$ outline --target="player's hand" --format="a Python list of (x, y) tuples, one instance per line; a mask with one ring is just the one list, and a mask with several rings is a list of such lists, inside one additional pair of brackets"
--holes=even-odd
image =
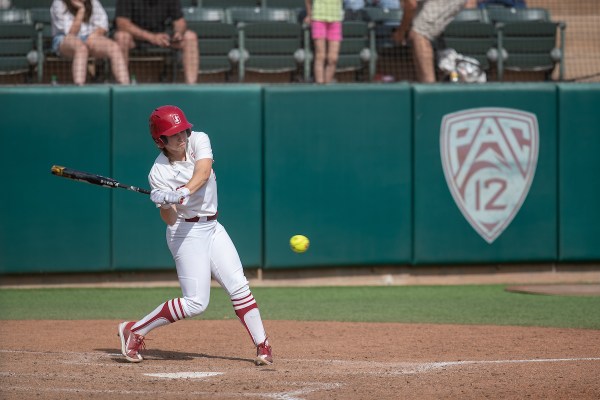
[(165, 193), (165, 200), (164, 198), (165, 203), (172, 204), (182, 204), (185, 200), (190, 194), (190, 189), (184, 187), (176, 191), (169, 191)]
[(191, 194), (190, 190), (184, 186), (177, 191), (178, 192), (182, 195), (180, 202), (180, 204), (185, 205), (188, 201)]
[(165, 204), (166, 193), (168, 193), (166, 191), (159, 189), (152, 189), (150, 197), (152, 202), (153, 202), (158, 205), (162, 205)]

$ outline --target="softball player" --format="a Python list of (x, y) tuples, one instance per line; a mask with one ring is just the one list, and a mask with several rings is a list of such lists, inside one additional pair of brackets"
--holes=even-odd
[(160, 216), (167, 225), (166, 240), (175, 262), (183, 297), (170, 300), (160, 305), (153, 311), (137, 322), (130, 321), (122, 322), (118, 327), (122, 353), (129, 362), (141, 362), (143, 358), (140, 353), (144, 345), (144, 338), (151, 330), (183, 319), (200, 315), (208, 306), (210, 294), (211, 274), (226, 291), (230, 297), (236, 314), (250, 335), (257, 349), (255, 365), (267, 365), (273, 362), (271, 347), (268, 341), (257, 304), (251, 293), (241, 262), (235, 247), (225, 229), (217, 220), (217, 189), (215, 173), (212, 168), (213, 158), (209, 137), (204, 132), (192, 132), (192, 127), (179, 107), (168, 105), (155, 109), (150, 116), (150, 133), (161, 153), (156, 159), (149, 173), (149, 181), (152, 189), (151, 199), (160, 211)]

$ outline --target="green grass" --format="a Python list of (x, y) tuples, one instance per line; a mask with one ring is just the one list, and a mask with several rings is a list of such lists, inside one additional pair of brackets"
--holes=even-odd
[[(600, 329), (600, 297), (547, 296), (512, 293), (506, 292), (502, 285), (488, 285), (470, 286), (404, 286), (382, 287), (322, 287), (300, 288), (254, 288), (253, 292), (258, 302), (264, 319), (271, 320), (382, 322), (508, 325)], [(0, 319), (139, 319), (164, 301), (181, 295), (179, 288), (129, 289), (0, 289)], [(235, 315), (224, 291), (220, 288), (213, 288), (208, 309), (199, 319), (234, 319)]]

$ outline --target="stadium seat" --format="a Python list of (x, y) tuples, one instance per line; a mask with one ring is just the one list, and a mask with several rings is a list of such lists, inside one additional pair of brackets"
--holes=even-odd
[(246, 7), (261, 7), (261, 0), (198, 0), (198, 6), (201, 7), (217, 8)]
[(52, 1), (50, 0), (11, 0), (12, 7), (26, 10), (34, 8), (50, 8)]
[(239, 62), (239, 81), (244, 81), (247, 71), (259, 73), (275, 74), (288, 73), (290, 82), (299, 73), (299, 69), (305, 59), (305, 54), (302, 44), (303, 29), (301, 24), (295, 22), (271, 21), (254, 21), (252, 22), (241, 22), (237, 24), (238, 34), (238, 45), (241, 56)]
[(441, 37), (444, 47), (453, 49), (458, 53), (476, 59), (480, 64), (482, 70), (488, 71), (491, 66), (488, 56), (490, 52), (496, 49), (496, 32), (494, 26), (489, 23), (479, 21), (463, 20), (458, 20), (454, 19), (445, 29)]
[[(564, 73), (564, 37), (565, 23), (544, 21), (518, 21), (497, 24), (498, 40), (498, 47), (504, 55), (501, 60), (501, 65), (499, 69), (499, 79), (502, 80), (504, 70), (513, 71), (539, 71), (544, 72), (545, 79), (549, 80), (557, 64), (559, 68), (558, 80), (562, 80)], [(559, 30), (560, 34), (557, 46), (557, 34)]]
[(31, 24), (17, 23), (0, 23), (0, 75), (8, 76), (11, 75), (23, 75), (23, 83), (29, 83), (33, 81), (33, 75), (36, 67), (39, 54), (36, 48), (36, 34), (35, 27)]
[(367, 68), (368, 80), (372, 80), (376, 71), (377, 52), (375, 46), (375, 31), (372, 24), (364, 21), (343, 21), (342, 25), (343, 39), (341, 43), (336, 72), (342, 72), (355, 71), (357, 81), (365, 79), (359, 79), (359, 75)]
[(232, 62), (229, 57), (231, 50), (235, 48), (237, 34), (235, 26), (231, 24), (219, 21), (211, 21), (191, 20), (187, 22), (188, 29), (197, 32), (200, 52), (200, 57), (199, 74), (224, 74), (225, 80), (229, 80), (232, 69)]
[(391, 37), (393, 32), (400, 24), (403, 12), (402, 9), (389, 9), (378, 7), (366, 7), (363, 9), (368, 20), (373, 22), (375, 31), (376, 45), (378, 51), (382, 51), (396, 46)]
[(9, 9), (0, 9), (0, 23), (29, 23), (31, 22), (28, 10), (22, 9), (11, 8)]
[(289, 8), (259, 7), (231, 7), (226, 9), (228, 21), (234, 24), (241, 22), (278, 22), (297, 23), (298, 14), (296, 10)]
[(490, 22), (489, 19), (488, 13), (486, 9), (470, 8), (463, 9), (454, 17), (453, 22)]
[(182, 9), (184, 18), (187, 22), (195, 21), (208, 22), (227, 22), (227, 16), (224, 8), (195, 7), (186, 7)]
[(305, 0), (262, 0), (262, 6), (265, 7), (288, 8), (296, 9), (297, 10), (305, 8)]
[(503, 80), (504, 71), (543, 71), (546, 80), (550, 79), (552, 73), (556, 66), (559, 65), (559, 80), (563, 80), (564, 70), (564, 37), (566, 25), (561, 22), (552, 22), (548, 9), (542, 8), (524, 8), (490, 7), (485, 9), (491, 23), (495, 24), (497, 39), (498, 54), (503, 56), (497, 60), (498, 79)]
[(549, 11), (544, 8), (519, 8), (497, 7), (492, 7), (484, 9), (488, 16), (491, 23), (496, 23), (500, 22), (505, 23), (523, 21), (545, 21), (547, 22), (551, 20)]

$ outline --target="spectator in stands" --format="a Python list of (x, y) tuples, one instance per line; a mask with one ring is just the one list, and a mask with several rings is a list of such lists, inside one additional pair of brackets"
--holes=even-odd
[(311, 26), (311, 33), (315, 48), (314, 71), (315, 82), (321, 84), (333, 83), (336, 70), (340, 47), (342, 39), (342, 31), (343, 9), (342, 0), (305, 0), (307, 14), (303, 22)]
[(431, 42), (437, 38), (465, 5), (467, 0), (403, 0), (403, 16), (400, 26), (393, 32), (393, 39), (397, 44), (405, 45), (409, 39), (412, 44), (418, 82), (431, 83), (436, 81), (433, 46)]
[(136, 48), (144, 48), (152, 45), (164, 48), (181, 49), (185, 83), (191, 84), (196, 83), (198, 76), (199, 62), (198, 39), (196, 33), (188, 29), (181, 8), (180, 0), (117, 0), (115, 13), (117, 30), (113, 36), (121, 47), (127, 62), (129, 58), (129, 50)]
[(343, 0), (343, 6), (345, 10), (350, 10), (354, 11), (361, 10), (366, 6), (365, 0)]
[(343, 16), (342, 20), (354, 20), (363, 21), (368, 20), (368, 17), (364, 10), (368, 5), (364, 0), (343, 0)]
[(381, 8), (388, 9), (399, 9), (400, 7), (400, 0), (373, 0), (373, 5)]
[(396, 9), (400, 8), (400, 0), (343, 0), (344, 9), (353, 11), (360, 10), (366, 7), (377, 7), (391, 9)]
[(108, 20), (106, 12), (98, 0), (54, 0), (51, 5), (52, 33), (53, 37), (52, 46), (54, 53), (72, 59), (72, 72), (73, 82), (77, 85), (83, 85), (86, 80), (88, 60), (89, 56), (101, 58), (110, 58), (112, 71), (117, 82), (123, 84), (129, 84), (129, 76), (127, 64), (117, 43), (106, 36), (108, 31)]
[(496, 6), (503, 6), (511, 8), (527, 8), (526, 1), (524, 0), (468, 0), (467, 8), (474, 8), (478, 7), (480, 8), (484, 8), (489, 5)]

